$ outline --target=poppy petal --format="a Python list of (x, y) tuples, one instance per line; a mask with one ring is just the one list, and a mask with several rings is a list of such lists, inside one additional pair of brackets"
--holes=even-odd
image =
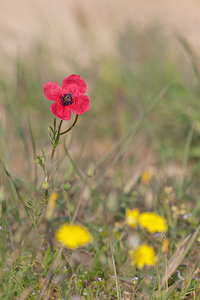
[(67, 77), (63, 80), (62, 87), (63, 89), (72, 94), (75, 95), (85, 94), (87, 89), (87, 86), (84, 80), (78, 75), (77, 75), (74, 74)]
[(76, 97), (72, 100), (74, 100), (74, 103), (71, 105), (70, 106), (71, 111), (78, 115), (79, 115), (90, 109), (89, 100), (89, 98), (85, 95), (81, 95), (78, 97)]
[(71, 116), (71, 111), (66, 107), (56, 102), (54, 103), (50, 106), (50, 108), (51, 112), (58, 118), (62, 120), (70, 120)]
[(48, 99), (52, 101), (58, 101), (63, 93), (63, 91), (61, 87), (57, 84), (51, 81), (48, 82), (43, 85), (44, 96)]

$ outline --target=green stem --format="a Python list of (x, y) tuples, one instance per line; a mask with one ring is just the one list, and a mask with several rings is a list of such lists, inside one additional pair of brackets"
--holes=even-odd
[(51, 159), (53, 159), (55, 151), (55, 149), (57, 148), (53, 147), (51, 155)]
[(121, 300), (121, 293), (119, 284), (117, 272), (116, 267), (114, 256), (113, 246), (111, 241), (110, 239), (110, 244), (111, 256), (113, 265), (115, 280), (116, 288), (117, 296), (117, 300)]
[[(55, 143), (54, 143), (51, 155), (51, 159), (53, 159), (55, 151), (59, 141), (60, 136), (60, 132), (63, 121), (64, 120), (61, 120), (59, 125), (58, 127), (58, 131), (56, 137), (54, 136)], [(54, 118), (54, 129), (55, 127), (56, 126), (56, 122)], [(54, 134), (55, 133), (55, 129), (54, 130)]]
[(61, 120), (59, 125), (58, 127), (58, 131), (55, 137), (55, 132), (56, 122), (54, 118), (54, 137), (53, 135), (54, 142), (52, 151), (51, 155), (51, 159), (53, 159), (56, 148), (58, 146), (59, 142), (60, 136), (65, 134), (69, 132), (75, 125), (76, 124), (78, 119), (78, 115), (77, 114), (73, 123), (66, 131), (60, 132), (61, 131), (61, 127), (63, 122), (63, 120)]
[(55, 142), (56, 140), (56, 144), (59, 142), (60, 134), (61, 127), (63, 122), (63, 120), (61, 120), (59, 126), (58, 125), (58, 130), (56, 138)]
[(69, 222), (71, 225), (71, 216), (70, 203), (68, 191), (66, 191), (67, 206), (68, 212)]
[(77, 122), (78, 118), (78, 115), (76, 115), (75, 119), (72, 125), (65, 131), (60, 133), (60, 135), (66, 134), (68, 132), (74, 127)]

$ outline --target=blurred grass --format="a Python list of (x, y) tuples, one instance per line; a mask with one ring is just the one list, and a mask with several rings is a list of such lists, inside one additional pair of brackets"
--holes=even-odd
[[(157, 299), (155, 291), (160, 293), (160, 299), (168, 299), (170, 293), (173, 299), (178, 299), (199, 288), (191, 276), (186, 285), (188, 269), (198, 274), (198, 242), (192, 241), (195, 245), (180, 267), (184, 282), (175, 274), (171, 281), (169, 291), (159, 287), (159, 277), (163, 278), (165, 263), (161, 263), (157, 272), (153, 270), (148, 273), (130, 269), (126, 248), (123, 242), (128, 233), (118, 224), (123, 221), (126, 208), (137, 206), (140, 210), (153, 210), (166, 217), (169, 225), (168, 236), (170, 240), (170, 258), (177, 248), (177, 241), (186, 240), (190, 233), (195, 230), (199, 223), (200, 204), (198, 179), (200, 150), (199, 146), (200, 122), (199, 82), (184, 44), (181, 53), (174, 51), (173, 46), (161, 32), (155, 28), (144, 32), (138, 32), (129, 27), (119, 38), (117, 52), (111, 57), (103, 57), (98, 61), (92, 61), (90, 66), (84, 69), (66, 59), (65, 63), (70, 73), (80, 74), (88, 84), (88, 92), (92, 109), (80, 117), (77, 126), (66, 140), (65, 147), (60, 146), (59, 154), (55, 163), (49, 162), (50, 146), (47, 136), (47, 129), (54, 119), (49, 109), (50, 102), (42, 96), (42, 84), (50, 80), (60, 84), (68, 74), (59, 71), (56, 61), (51, 61), (48, 51), (44, 46), (38, 45), (28, 57), (16, 57), (15, 74), (11, 79), (5, 76), (0, 77), (1, 123), (1, 190), (0, 194), (1, 216), (1, 229), (0, 294), (1, 299), (37, 299), (39, 291), (57, 254), (58, 248), (53, 239), (53, 233), (67, 217), (66, 198), (63, 188), (64, 183), (69, 183), (71, 213), (75, 214), (80, 202), (80, 210), (76, 219), (89, 227), (94, 237), (94, 243), (89, 245), (83, 261), (74, 265), (72, 263), (65, 269), (71, 253), (65, 251), (48, 290), (48, 299), (68, 299), (72, 295), (87, 293), (86, 299), (116, 299), (115, 282), (113, 278), (113, 264), (116, 269), (122, 294), (135, 295), (135, 299), (147, 299), (152, 292), (152, 299)], [(48, 222), (44, 220), (44, 211), (51, 191), (57, 191), (59, 195), (53, 219)], [(34, 162), (36, 154), (42, 156), (42, 162), (50, 175), (50, 186), (46, 191), (41, 187), (44, 177), (42, 171)], [(141, 183), (141, 175), (145, 167), (152, 169), (150, 186)], [(159, 249), (161, 238), (157, 240), (142, 233), (144, 239)], [(145, 113), (165, 89), (160, 100), (150, 113)], [(132, 278), (137, 275), (141, 277), (137, 284), (133, 284)], [(191, 213), (192, 217), (182, 221), (185, 213)], [(133, 127), (134, 136), (127, 135)], [(171, 192), (167, 194), (166, 187), (171, 187)], [(153, 281), (149, 280), (147, 275), (153, 275)], [(138, 121), (144, 113), (143, 122)], [(129, 181), (128, 193), (125, 187)], [(124, 136), (123, 143), (117, 145)]]
[[(186, 137), (190, 129), (194, 128), (194, 135), (190, 155), (198, 159), (200, 154), (195, 144), (199, 136), (199, 85), (190, 65), (186, 59), (183, 72), (182, 61), (186, 57), (179, 57), (172, 55), (171, 46), (165, 41), (160, 32), (146, 32), (139, 35), (129, 28), (119, 39), (119, 46), (118, 53), (112, 57), (106, 57), (97, 62), (93, 62), (87, 69), (82, 70), (76, 66), (71, 68), (72, 72), (79, 73), (88, 83), (90, 96), (92, 104), (92, 110), (87, 113), (87, 121), (81, 119), (81, 140), (87, 140), (88, 136), (103, 142), (108, 139), (107, 143), (113, 142), (118, 139), (156, 97), (162, 88), (171, 81), (172, 85), (162, 102), (146, 120), (140, 133), (148, 145), (151, 140), (151, 148), (165, 159), (182, 159)], [(18, 137), (23, 146), (25, 153), (29, 153), (26, 139), (28, 114), (30, 116), (33, 132), (36, 138), (43, 139), (47, 126), (53, 117), (47, 112), (50, 104), (42, 95), (42, 84), (50, 79), (61, 84), (63, 77), (68, 74), (59, 74), (55, 61), (47, 60), (47, 51), (40, 46), (25, 59), (18, 57), (16, 61), (16, 76), (11, 82), (9, 78), (0, 78), (2, 106), (5, 110), (7, 119), (12, 125), (14, 135)]]

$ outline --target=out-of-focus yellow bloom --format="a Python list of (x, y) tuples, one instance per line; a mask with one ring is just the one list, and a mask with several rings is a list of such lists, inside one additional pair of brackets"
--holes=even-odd
[(79, 225), (67, 223), (60, 227), (56, 233), (55, 238), (56, 236), (57, 241), (64, 245), (66, 247), (71, 249), (75, 249), (79, 247), (81, 247), (87, 244), (92, 241), (92, 237), (90, 233), (83, 227)]
[(142, 269), (144, 265), (148, 265), (152, 266), (155, 265), (156, 261), (156, 257), (153, 248), (145, 244), (143, 244), (132, 250), (129, 250), (129, 255), (131, 262), (132, 265), (137, 265), (139, 269)]
[(48, 220), (52, 218), (53, 213), (55, 205), (55, 202), (58, 197), (58, 194), (54, 192), (50, 195), (49, 199), (46, 212), (46, 219)]
[(50, 208), (54, 208), (55, 206), (55, 200), (58, 198), (58, 194), (54, 192), (55, 193), (51, 193), (48, 203), (48, 207)]
[(168, 239), (164, 239), (162, 243), (162, 247), (161, 250), (163, 253), (167, 253), (168, 252), (169, 244), (169, 240)]
[(139, 223), (141, 227), (145, 228), (151, 233), (159, 232), (163, 232), (167, 230), (167, 226), (165, 220), (161, 217), (154, 213), (145, 212), (145, 213), (140, 214), (139, 219)]
[(127, 210), (126, 213), (126, 224), (132, 227), (136, 227), (136, 226), (138, 222), (139, 215), (139, 211), (136, 209), (132, 209), (134, 210)]
[(148, 184), (151, 178), (150, 172), (148, 170), (144, 170), (142, 174), (141, 179), (142, 183), (147, 184)]

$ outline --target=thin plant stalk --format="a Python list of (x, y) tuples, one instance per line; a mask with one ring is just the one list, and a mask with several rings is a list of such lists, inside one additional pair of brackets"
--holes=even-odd
[(67, 208), (68, 210), (69, 223), (71, 223), (71, 214), (70, 203), (68, 191), (66, 191)]
[(145, 118), (156, 106), (163, 98), (163, 97), (168, 90), (172, 83), (170, 83), (164, 87), (158, 95), (153, 103), (148, 107), (146, 111), (143, 112), (137, 121), (137, 122), (132, 125), (125, 134), (125, 135), (120, 138), (119, 140), (113, 147), (103, 158), (98, 161), (94, 168), (93, 172), (108, 159), (111, 155), (120, 145), (124, 143), (121, 150), (119, 150), (117, 154), (113, 160), (108, 166), (103, 174), (97, 182), (93, 189), (95, 189), (100, 185), (108, 172), (117, 162), (128, 147), (132, 140), (135, 134)]
[(56, 121), (54, 117), (54, 129), (51, 128), (53, 127), (50, 127), (53, 132), (53, 139), (51, 141), (53, 146), (51, 155), (51, 159), (55, 158), (54, 157), (55, 151), (59, 143), (60, 137), (60, 136), (65, 134), (72, 130), (73, 128), (76, 124), (78, 119), (78, 115), (77, 114), (72, 125), (66, 130), (62, 132), (61, 133), (61, 128), (63, 121), (64, 120), (61, 120), (59, 125), (58, 128), (57, 135), (55, 130), (56, 126)]
[(62, 135), (68, 133), (76, 124), (78, 119), (78, 115), (76, 115), (75, 119), (72, 125), (65, 131), (60, 133), (60, 135)]
[(60, 257), (62, 254), (64, 247), (64, 245), (62, 245), (52, 265), (47, 275), (42, 291), (38, 299), (39, 300), (41, 300), (49, 283), (50, 281), (55, 268), (56, 268), (56, 266)]
[(147, 110), (142, 113), (137, 122), (132, 125), (127, 131), (118, 141), (111, 149), (107, 154), (98, 161), (94, 167), (94, 171), (102, 165), (117, 149), (117, 148), (127, 140), (127, 138), (132, 136), (145, 118), (156, 106), (163, 98), (167, 91), (168, 91), (172, 84), (172, 82), (170, 82), (162, 89), (158, 95), (155, 100), (147, 109)]
[(55, 145), (54, 143), (51, 155), (51, 159), (55, 158), (54, 157), (54, 154), (57, 146), (59, 142), (60, 134), (61, 127), (63, 122), (63, 120), (61, 120), (59, 126), (58, 125), (58, 130), (57, 135), (55, 139)]
[(165, 266), (166, 280), (166, 289), (168, 292), (168, 276), (167, 278), (168, 270), (168, 266), (167, 253), (165, 255)]
[[(46, 289), (47, 289), (48, 285), (51, 280), (53, 273), (57, 265), (58, 261), (61, 256), (64, 249), (64, 245), (62, 245), (52, 265), (46, 277), (46, 279), (41, 293), (39, 298), (37, 299), (40, 300), (41, 300), (44, 294)], [(72, 225), (75, 222), (76, 216), (77, 215), (75, 211), (75, 215), (74, 213), (71, 223)]]
[(193, 128), (192, 127), (189, 131), (186, 141), (185, 146), (183, 159), (182, 166), (182, 175), (180, 184), (179, 189), (179, 197), (183, 196), (182, 195), (182, 190), (184, 183), (186, 173), (187, 169), (187, 167), (190, 151), (191, 146), (194, 132)]
[(112, 245), (111, 240), (110, 242), (110, 247), (112, 260), (114, 273), (116, 286), (117, 298), (117, 300), (121, 300), (121, 294), (118, 278), (116, 268), (114, 256)]

